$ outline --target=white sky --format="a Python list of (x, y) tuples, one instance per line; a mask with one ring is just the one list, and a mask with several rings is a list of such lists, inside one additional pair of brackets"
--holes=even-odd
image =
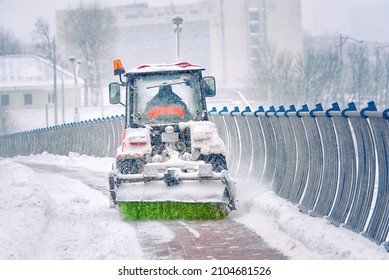
[(305, 30), (313, 35), (330, 35), (343, 33), (349, 35), (372, 41), (389, 41), (389, 33), (387, 29), (389, 22), (388, 16), (389, 12), (389, 0), (301, 0), (302, 6), (302, 23)]
[[(389, 41), (389, 32), (386, 27), (389, 25), (389, 20), (387, 14), (389, 14), (389, 0), (301, 0), (302, 8), (302, 21), (304, 30), (313, 35), (333, 35), (341, 33), (353, 36), (363, 36), (363, 39), (374, 41)], [(41, 16), (49, 20), (54, 31), (55, 10), (77, 6), (80, 0), (59, 0), (55, 1), (49, 0), (0, 0), (0, 25), (12, 31), (19, 38), (26, 41), (30, 40), (33, 27), (36, 17)], [(109, 2), (100, 0), (103, 5), (131, 4), (137, 2), (147, 2), (150, 6), (176, 4), (197, 2), (200, 0), (110, 0)], [(352, 18), (353, 12), (355, 24), (352, 26)]]

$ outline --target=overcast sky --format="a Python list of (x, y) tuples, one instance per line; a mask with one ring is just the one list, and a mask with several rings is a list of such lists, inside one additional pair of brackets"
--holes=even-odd
[[(301, 0), (302, 6), (302, 22), (304, 30), (313, 35), (335, 35), (341, 33), (347, 35), (358, 37), (372, 41), (385, 42), (389, 42), (389, 0)], [(70, 7), (76, 7), (81, 0), (0, 0), (0, 26), (12, 31), (19, 38), (27, 41), (31, 38), (31, 34), (36, 17), (41, 16), (49, 20), (54, 31), (55, 10), (60, 9), (66, 9)], [(110, 5), (125, 4), (137, 2), (147, 2), (150, 6), (186, 3), (198, 2), (199, 0), (112, 0), (108, 1), (101, 1), (105, 6), (107, 2)]]
[(344, 34), (371, 41), (385, 42), (389, 42), (389, 0), (301, 0), (302, 6), (302, 23), (305, 30), (313, 35), (323, 35)]

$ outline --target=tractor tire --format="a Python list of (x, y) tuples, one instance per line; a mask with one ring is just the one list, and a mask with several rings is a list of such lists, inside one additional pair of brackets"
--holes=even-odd
[(143, 172), (143, 169), (145, 162), (143, 159), (126, 159), (122, 160), (117, 160), (116, 165), (118, 171), (122, 174), (139, 174)]
[(202, 160), (206, 163), (207, 163), (211, 164), (214, 172), (220, 172), (224, 170), (226, 170), (227, 172), (228, 169), (225, 156), (221, 154), (212, 154), (208, 155), (200, 155), (198, 159), (201, 160)]

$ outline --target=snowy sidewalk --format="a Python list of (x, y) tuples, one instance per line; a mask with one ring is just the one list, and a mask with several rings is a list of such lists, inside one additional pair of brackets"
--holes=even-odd
[(231, 219), (227, 219), (215, 221), (175, 221), (153, 222), (142, 222), (132, 223), (136, 228), (139, 235), (139, 240), (142, 246), (152, 259), (166, 259), (205, 260), (209, 259), (226, 260), (267, 260), (288, 259), (282, 253), (269, 247), (263, 240), (252, 231)]

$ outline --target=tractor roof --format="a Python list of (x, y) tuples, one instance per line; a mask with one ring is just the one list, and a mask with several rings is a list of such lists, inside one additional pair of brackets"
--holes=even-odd
[(177, 62), (179, 63), (167, 64), (143, 64), (135, 68), (133, 68), (129, 71), (127, 71), (127, 75), (128, 74), (147, 73), (156, 72), (179, 71), (202, 70), (206, 69), (198, 65), (192, 64), (188, 62)]

